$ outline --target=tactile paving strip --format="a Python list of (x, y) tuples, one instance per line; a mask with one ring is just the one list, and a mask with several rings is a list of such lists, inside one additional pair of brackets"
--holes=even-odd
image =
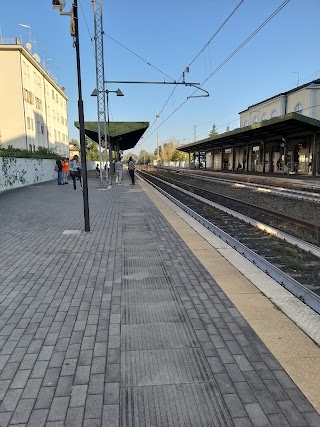
[(185, 384), (142, 387), (131, 387), (127, 389), (121, 389), (121, 427), (149, 427), (154, 426), (169, 427), (232, 427), (233, 425), (228, 413), (223, 405), (221, 397), (214, 383), (210, 382), (201, 384)]
[(154, 269), (155, 268), (161, 268), (161, 272), (162, 270), (165, 275), (165, 266), (163, 262), (157, 254), (153, 254), (149, 252), (147, 253), (141, 253), (137, 247), (136, 255), (127, 256), (129, 255), (124, 255), (123, 263), (125, 271), (127, 271), (131, 268), (135, 269), (138, 268), (144, 268), (146, 267)]
[(121, 351), (132, 351), (154, 349), (178, 348), (191, 347), (195, 347), (199, 346), (196, 336), (192, 328), (191, 329), (187, 323), (159, 323), (157, 324), (150, 324), (122, 325), (121, 332)]
[(165, 270), (161, 265), (157, 266), (156, 265), (151, 268), (147, 266), (138, 265), (138, 261), (135, 266), (133, 265), (128, 268), (124, 268), (123, 271), (124, 278), (135, 278), (134, 276), (138, 274), (142, 274), (146, 277), (158, 276), (163, 275), (165, 274)]
[(172, 286), (172, 282), (171, 278), (167, 275), (158, 275), (160, 276), (156, 276), (144, 277), (140, 279), (132, 279), (124, 278), (123, 281), (122, 289), (124, 290), (133, 289), (144, 289), (153, 288), (158, 289), (167, 288)]
[(123, 290), (121, 293), (121, 305), (147, 304), (157, 304), (155, 303), (161, 304), (169, 302), (173, 302), (176, 301), (176, 297), (171, 290), (171, 288), (155, 289), (143, 289)]
[(202, 351), (198, 348), (185, 348), (181, 349), (148, 350), (124, 352), (121, 353), (121, 387), (133, 386), (155, 385), (203, 382), (213, 380), (213, 375), (204, 356)]
[(185, 322), (186, 320), (184, 311), (182, 311), (178, 304), (174, 302), (160, 304), (158, 303), (154, 304), (150, 304), (147, 306), (139, 305), (125, 306), (121, 306), (121, 324), (128, 324), (161, 323), (166, 322), (170, 323), (175, 322)]

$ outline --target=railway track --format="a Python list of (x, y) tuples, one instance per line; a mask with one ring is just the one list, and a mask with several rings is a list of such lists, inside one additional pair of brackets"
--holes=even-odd
[(285, 200), (282, 194), (269, 192), (265, 193), (256, 192), (255, 190), (251, 191), (241, 186), (221, 184), (201, 177), (195, 178), (178, 174), (168, 173), (154, 173), (151, 175), (160, 177), (164, 180), (192, 192), (220, 205), (224, 206), (263, 223), (267, 225), (316, 246), (320, 246), (320, 201), (311, 201), (307, 198), (303, 199), (299, 195), (299, 199), (293, 198), (289, 198), (289, 192)]
[[(320, 314), (320, 248), (286, 234), (279, 239), (279, 236), (283, 234), (275, 228), (268, 226), (264, 229), (249, 221), (255, 221), (261, 225), (261, 216), (267, 217), (267, 209), (261, 214), (258, 221), (248, 217), (248, 211), (245, 216), (241, 213), (235, 214), (235, 211), (220, 205), (215, 201), (207, 199), (207, 192), (200, 188), (202, 195), (197, 194), (194, 188), (190, 191), (180, 182), (158, 176), (140, 171), (139, 175), (173, 199), (176, 203), (208, 228), (249, 259), (260, 268)], [(268, 227), (275, 232), (270, 234)], [(296, 229), (302, 225), (295, 224)], [(235, 202), (231, 201), (233, 208)], [(220, 200), (223, 198), (219, 195)], [(287, 242), (292, 239), (291, 243)]]

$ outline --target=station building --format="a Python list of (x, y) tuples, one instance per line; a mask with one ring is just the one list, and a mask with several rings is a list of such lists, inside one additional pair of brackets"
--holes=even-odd
[(25, 48), (17, 39), (0, 39), (0, 46), (0, 147), (6, 148), (10, 147), (35, 151), (40, 147), (56, 150), (58, 155), (69, 157), (68, 117), (67, 108), (68, 98), (64, 92), (40, 65), (40, 57), (36, 54), (31, 55), (31, 46), (27, 44)]
[(315, 175), (320, 174), (320, 78), (310, 82), (274, 96), (251, 106), (240, 112), (240, 128), (180, 147), (178, 149), (189, 154), (191, 168), (202, 168), (214, 170), (242, 170), (248, 172), (275, 173), (311, 173)]

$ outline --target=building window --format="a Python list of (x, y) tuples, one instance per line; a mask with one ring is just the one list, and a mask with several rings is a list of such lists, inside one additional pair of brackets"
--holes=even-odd
[(31, 122), (30, 117), (27, 117), (27, 125), (28, 129), (31, 129)]
[(34, 129), (34, 121), (31, 117), (31, 127), (33, 131)]
[(39, 98), (35, 97), (35, 102), (36, 108), (39, 108), (37, 109), (42, 110), (42, 102)]
[(276, 110), (273, 110), (271, 114), (271, 118), (274, 118), (278, 116), (278, 115)]
[(33, 152), (32, 151), (32, 146), (33, 145), (29, 144), (29, 151)]
[(58, 94), (56, 94), (56, 101), (58, 104)]
[(297, 114), (302, 114), (302, 112), (303, 108), (301, 103), (297, 103), (295, 107), (294, 112), (299, 113)]
[(266, 113), (264, 113), (261, 118), (261, 121), (267, 120), (267, 116)]
[(249, 125), (248, 121), (245, 121), (244, 123), (244, 127), (249, 126)]
[(61, 123), (64, 124), (64, 119), (62, 115), (61, 116)]
[(40, 126), (40, 123), (41, 122), (37, 121), (37, 131), (39, 134), (41, 130)]
[(35, 145), (33, 145), (33, 146), (33, 150), (35, 153), (36, 149)]
[(258, 117), (256, 116), (254, 116), (253, 121), (253, 123), (257, 123), (258, 121)]
[(55, 110), (53, 110), (53, 117), (54, 121), (56, 117), (55, 113)]
[(41, 122), (41, 133), (44, 134), (44, 126)]
[(34, 100), (33, 93), (25, 89), (24, 90), (24, 99), (25, 101), (31, 103), (29, 104), (33, 104), (34, 103), (33, 98)]
[(52, 90), (52, 99), (54, 99), (54, 90)]

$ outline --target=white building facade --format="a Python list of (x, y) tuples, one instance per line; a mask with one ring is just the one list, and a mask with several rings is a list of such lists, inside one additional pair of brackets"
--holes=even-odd
[(319, 106), (320, 96), (320, 78), (311, 82), (272, 97), (259, 103), (250, 106), (245, 110), (239, 113), (240, 115), (240, 127), (245, 127), (260, 122), (284, 115), (290, 113), (295, 112), (314, 119), (320, 120), (320, 110)]
[(68, 117), (67, 110), (68, 98), (64, 92), (39, 64), (39, 57), (30, 53), (18, 40), (15, 39), (5, 44), (0, 44), (0, 148), (14, 148), (25, 149), (36, 152), (39, 147), (55, 150), (58, 155), (69, 157)]

